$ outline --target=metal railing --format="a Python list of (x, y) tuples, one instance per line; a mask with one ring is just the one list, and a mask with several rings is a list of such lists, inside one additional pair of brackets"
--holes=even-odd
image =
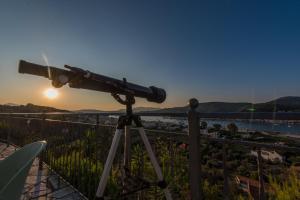
[[(299, 148), (247, 141), (206, 137), (200, 134), (199, 115), (193, 107), (188, 115), (189, 125), (189, 134), (152, 130), (146, 130), (154, 150), (170, 188), (174, 199), (233, 199), (234, 191), (234, 178), (238, 173), (235, 168), (244, 159), (236, 157), (242, 154), (248, 154), (254, 147), (257, 152), (257, 158), (255, 164), (252, 159), (250, 169), (256, 171), (259, 184), (259, 199), (266, 199), (265, 182), (266, 176), (265, 167), (270, 166), (262, 158), (261, 149), (278, 150), (284, 152), (300, 152)], [(95, 123), (83, 123), (66, 121), (66, 114), (50, 114), (6, 114), (0, 115), (0, 139), (22, 146), (33, 141), (45, 139), (49, 142), (47, 148), (41, 157), (41, 161), (46, 163), (54, 170), (81, 192), (90, 199), (94, 199), (96, 190), (103, 168), (111, 142), (114, 131), (114, 126), (106, 125), (100, 125), (99, 114), (90, 113), (95, 119)], [(163, 199), (163, 194), (154, 182), (155, 174), (151, 167), (148, 158), (133, 128), (132, 139), (132, 180), (137, 182), (132, 184), (132, 193), (127, 198), (137, 199)], [(119, 198), (122, 194), (122, 164), (122, 147), (120, 147), (117, 154), (111, 174), (106, 193), (113, 198)], [(138, 186), (146, 179), (149, 187), (143, 189)], [(218, 194), (211, 194), (214, 187), (207, 188), (207, 184), (214, 186)], [(285, 171), (289, 166), (280, 164)], [(215, 169), (211, 173), (209, 167)], [(52, 115), (51, 119), (45, 119)], [(237, 151), (242, 151), (238, 155)]]
[(257, 160), (258, 188), (258, 196), (251, 196), (255, 199), (263, 200), (267, 199), (264, 183), (264, 162), (262, 156), (262, 149), (270, 150), (274, 151), (275, 150), (286, 151), (300, 153), (300, 147), (294, 147), (284, 146), (276, 144), (254, 142), (248, 141), (215, 138), (205, 137), (200, 135), (200, 116), (202, 115), (195, 110), (198, 106), (198, 101), (195, 99), (190, 99), (190, 111), (188, 112), (189, 132), (189, 149), (190, 159), (189, 157), (190, 183), (191, 193), (192, 199), (205, 199), (203, 196), (203, 176), (202, 178), (201, 142), (204, 140), (222, 145), (222, 155), (223, 181), (223, 199), (232, 199), (229, 189), (229, 172), (227, 164), (228, 158), (228, 153), (229, 145), (237, 145), (243, 148), (251, 148), (256, 150), (257, 154)]

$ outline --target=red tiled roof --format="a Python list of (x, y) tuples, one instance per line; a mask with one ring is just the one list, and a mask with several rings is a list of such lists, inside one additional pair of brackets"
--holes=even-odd
[(250, 185), (250, 186), (257, 187), (258, 189), (259, 185), (259, 181), (252, 179), (250, 179), (250, 178), (238, 175), (235, 177), (238, 178), (239, 181), (244, 182)]

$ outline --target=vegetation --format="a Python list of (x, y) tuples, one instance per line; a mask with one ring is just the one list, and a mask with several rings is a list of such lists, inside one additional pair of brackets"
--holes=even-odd
[[(59, 123), (55, 121), (44, 124), (40, 122), (34, 121), (28, 122), (21, 119), (14, 119), (14, 121), (1, 121), (0, 126), (0, 134), (1, 138), (6, 138), (5, 135), (9, 131), (12, 142), (22, 145), (38, 139), (47, 138), (48, 143), (47, 150), (43, 155), (44, 161), (48, 163), (55, 171), (61, 175), (84, 194), (93, 200), (111, 142), (114, 128), (101, 126), (97, 128), (78, 124)], [(148, 133), (153, 148), (158, 159), (167, 182), (175, 199), (190, 199), (188, 179), (188, 147), (185, 143), (187, 139), (181, 135), (155, 133), (154, 131)], [(203, 190), (205, 199), (224, 199), (223, 186), (224, 182), (223, 173), (223, 148), (222, 144), (203, 140), (201, 144), (201, 158), (202, 162)], [(227, 168), (229, 173), (230, 181), (230, 193), (231, 199), (249, 199), (238, 188), (234, 180), (236, 175), (241, 175), (258, 180), (256, 158), (250, 155), (251, 148), (239, 145), (231, 145), (226, 147)], [(163, 199), (163, 193), (155, 184), (156, 176), (148, 156), (136, 131), (132, 131), (132, 155), (131, 178), (133, 179), (138, 177), (149, 182), (152, 187), (129, 196), (134, 199), (138, 197), (141, 199)], [(299, 180), (294, 174), (283, 182), (281, 181), (290, 165), (299, 161), (299, 155), (285, 152), (279, 152), (286, 157), (287, 163), (280, 163), (264, 162), (264, 174), (273, 174), (272, 178), (265, 177), (265, 182), (270, 184), (273, 189), (269, 196), (271, 198), (284, 197), (288, 191), (290, 197), (287, 199), (297, 199), (299, 194)], [(122, 176), (123, 172), (122, 165), (122, 152), (123, 148), (122, 144), (118, 150), (106, 191), (107, 195), (113, 198), (118, 198), (121, 194), (123, 190), (122, 183)], [(249, 140), (255, 140), (264, 136), (264, 141), (269, 142), (282, 141), (290, 145), (299, 145), (297, 141), (262, 135), (261, 133), (254, 133)], [(237, 128), (232, 128), (227, 131), (220, 128), (220, 133), (233, 139), (240, 138), (243, 133), (239, 133)], [(132, 190), (143, 184), (137, 181), (137, 185), (132, 186)], [(219, 128), (219, 126), (214, 126), (214, 128)]]
[(277, 179), (271, 176), (269, 177), (270, 181), (271, 189), (272, 190), (270, 198), (280, 200), (291, 200), (300, 199), (300, 180), (297, 174), (294, 170), (292, 170), (284, 181), (280, 180)]
[(215, 131), (220, 131), (222, 127), (220, 124), (213, 124), (213, 127)]
[(227, 129), (232, 133), (237, 133), (238, 132), (238, 128), (235, 123), (231, 123), (227, 125)]
[(200, 125), (200, 129), (207, 129), (208, 124), (206, 123), (208, 122), (202, 121)]

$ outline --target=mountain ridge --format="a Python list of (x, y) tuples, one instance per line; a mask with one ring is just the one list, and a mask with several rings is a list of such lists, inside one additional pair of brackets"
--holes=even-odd
[[(239, 102), (235, 103), (229, 102), (204, 102), (199, 104), (197, 111), (203, 113), (216, 113), (221, 112), (219, 113), (236, 112), (291, 112), (300, 112), (300, 97), (296, 96), (287, 96), (285, 97), (281, 97), (274, 100), (268, 101), (264, 103), (254, 103), (254, 104), (247, 102)], [(185, 113), (189, 111), (189, 106), (183, 106), (181, 107), (177, 107), (161, 109), (157, 110), (156, 113)], [(148, 112), (149, 113), (152, 111)]]
[(34, 105), (34, 104), (29, 103), (25, 105), (21, 105), (13, 104), (9, 103), (9, 104), (0, 105), (0, 113), (34, 113), (51, 112), (70, 112), (67, 110), (59, 109), (47, 106)]
[[(110, 111), (106, 111), (95, 109), (82, 109), (73, 111), (74, 112), (85, 113), (83, 112), (90, 113), (108, 113), (106, 112), (115, 113), (120, 113), (125, 112), (125, 109), (122, 109)], [(161, 108), (145, 107), (135, 107), (137, 108), (133, 108), (133, 112), (142, 112), (155, 111), (160, 109)]]
[[(269, 101), (262, 103), (256, 103), (254, 104), (246, 102), (239, 102), (235, 103), (229, 102), (204, 102), (199, 104), (197, 111), (203, 113), (212, 113), (245, 112), (300, 112), (300, 97), (296, 96), (285, 96), (287, 97), (282, 97)], [(23, 113), (30, 112), (34, 113), (43, 112), (79, 112), (83, 113), (87, 112), (92, 113), (124, 113), (125, 109), (116, 110), (112, 111), (106, 111), (94, 109), (86, 109), (71, 111), (45, 106), (33, 105), (35, 104), (20, 105), (9, 103), (8, 104), (0, 105), (0, 112), (5, 113), (3, 112), (11, 113), (16, 112)], [(177, 107), (165, 108), (143, 107), (138, 107), (134, 108), (134, 112), (139, 113), (154, 113), (158, 114), (162, 113), (166, 114), (171, 113), (185, 113), (189, 111), (189, 106), (179, 106)]]

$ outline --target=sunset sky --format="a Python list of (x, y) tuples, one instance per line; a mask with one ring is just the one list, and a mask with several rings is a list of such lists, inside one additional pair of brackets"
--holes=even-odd
[(9, 103), (23, 104), (30, 103), (74, 110), (92, 108), (104, 110), (118, 109), (122, 107), (108, 94), (91, 91), (72, 89), (65, 87), (59, 90), (59, 97), (52, 99), (46, 98), (44, 93), (51, 85), (47, 79), (17, 73), (19, 59), (46, 65), (61, 67), (65, 64), (84, 68), (94, 72), (120, 79), (126, 77), (128, 81), (147, 86), (154, 85), (166, 89), (168, 96), (166, 102), (160, 105), (149, 103), (142, 99), (138, 100), (137, 106), (168, 107), (185, 105), (189, 98), (196, 97), (200, 101), (262, 102), (282, 96), (300, 96), (300, 1), (295, 0), (285, 1), (253, 1), (231, 1), (227, 0), (211, 1), (167, 1), (162, 0), (150, 1), (110, 1), (24, 0), (1, 0), (0, 8), (0, 104)]

